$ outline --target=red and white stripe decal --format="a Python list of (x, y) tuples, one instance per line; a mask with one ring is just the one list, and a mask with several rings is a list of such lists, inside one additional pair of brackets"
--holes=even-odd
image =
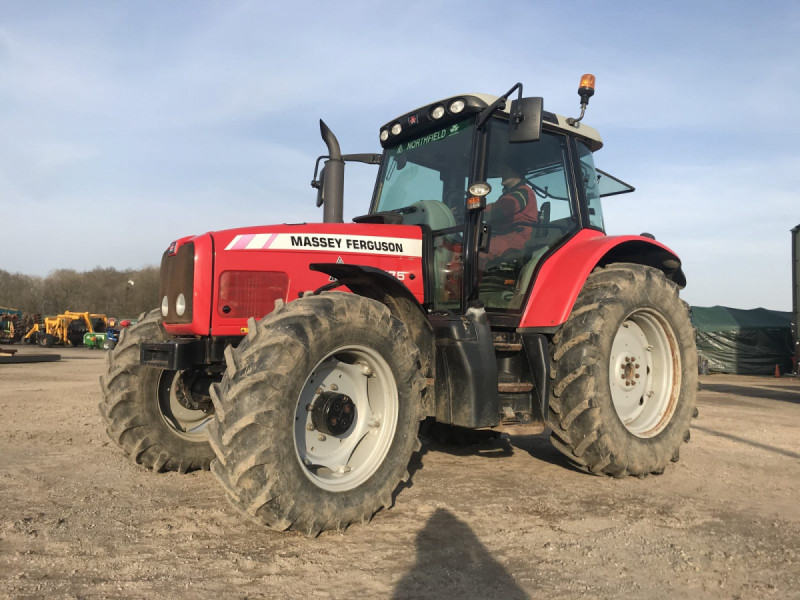
[(268, 249), (277, 236), (279, 234), (248, 234), (246, 235), (237, 235), (229, 244), (226, 248), (226, 250), (262, 249)]

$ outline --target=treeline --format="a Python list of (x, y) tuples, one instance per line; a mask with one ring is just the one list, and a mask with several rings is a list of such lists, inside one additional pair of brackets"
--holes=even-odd
[(98, 313), (121, 318), (133, 318), (160, 305), (158, 297), (159, 289), (159, 271), (157, 267), (146, 267), (141, 269), (119, 271), (113, 268), (98, 268), (84, 273), (69, 269), (56, 270), (46, 277), (41, 277), (9, 272), (0, 269), (0, 306), (18, 309), (30, 314), (53, 315), (69, 311)]

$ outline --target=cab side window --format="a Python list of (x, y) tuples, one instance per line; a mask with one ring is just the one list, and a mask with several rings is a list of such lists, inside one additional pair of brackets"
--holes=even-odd
[(580, 175), (588, 207), (590, 225), (604, 231), (604, 224), (600, 196), (599, 175), (596, 171), (592, 153), (585, 144), (579, 141), (578, 146), (580, 165)]

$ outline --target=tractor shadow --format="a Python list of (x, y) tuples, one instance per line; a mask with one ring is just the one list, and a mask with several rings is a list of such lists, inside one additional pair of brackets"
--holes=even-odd
[(510, 441), (514, 448), (527, 452), (533, 459), (583, 475), (588, 475), (596, 477), (583, 470), (578, 468), (572, 463), (558, 450), (554, 447), (550, 441), (550, 432), (547, 428), (543, 433), (534, 435), (528, 435), (510, 436)]
[(392, 600), (431, 598), (503, 598), (507, 600), (525, 599), (529, 597), (503, 566), (494, 559), (469, 526), (444, 509), (437, 509), (416, 537), (416, 562), (398, 583), (392, 596)]
[(500, 435), (494, 432), (478, 431), (437, 423), (431, 420), (423, 422), (420, 427), (419, 437), (422, 444), (421, 449), (413, 454), (408, 466), (410, 477), (409, 481), (400, 484), (392, 496), (396, 497), (402, 490), (412, 487), (414, 475), (424, 468), (424, 457), (429, 452), (439, 452), (458, 457), (476, 456), (491, 460), (511, 458), (517, 450), (524, 451), (536, 460), (584, 475), (588, 473), (577, 468), (571, 463), (549, 442), (549, 429), (540, 434), (530, 435)]
[(726, 384), (703, 382), (702, 391), (714, 392), (724, 394), (744, 397), (787, 402), (791, 403), (800, 404), (800, 389), (795, 390), (774, 386), (757, 387), (725, 383)]

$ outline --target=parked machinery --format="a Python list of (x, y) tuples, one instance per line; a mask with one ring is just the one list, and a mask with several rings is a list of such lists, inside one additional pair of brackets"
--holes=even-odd
[(42, 323), (35, 323), (25, 335), (23, 340), (29, 343), (36, 343), (43, 347), (50, 347), (54, 345), (65, 345), (79, 346), (83, 344), (85, 334), (95, 332), (105, 332), (107, 324), (107, 319), (106, 315), (86, 312), (79, 312), (65, 311), (64, 313), (54, 316), (44, 318)]
[(23, 315), (22, 310), (4, 307), (0, 307), (0, 342), (9, 343), (15, 343), (21, 340), (24, 334)]

